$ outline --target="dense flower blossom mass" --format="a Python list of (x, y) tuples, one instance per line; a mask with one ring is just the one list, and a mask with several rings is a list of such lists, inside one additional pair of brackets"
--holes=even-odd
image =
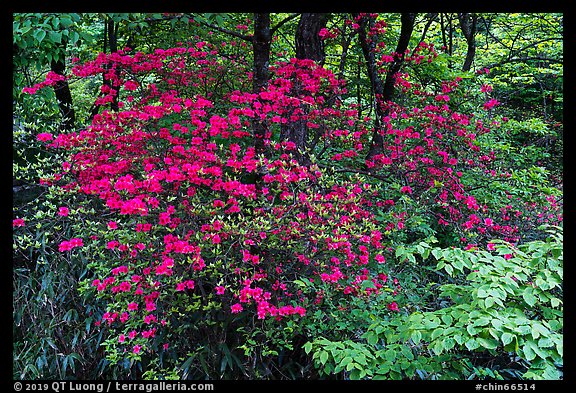
[[(293, 59), (272, 65), (269, 86), (255, 94), (245, 82), (226, 92), (219, 88), (219, 79), (228, 72), (214, 45), (203, 42), (145, 53), (122, 50), (72, 67), (73, 78), (87, 78), (104, 73), (109, 83), (103, 86), (96, 105), (105, 106), (120, 97), (120, 111), (102, 110), (87, 129), (56, 135), (41, 133), (37, 138), (48, 146), (70, 152), (64, 169), (47, 181), (68, 191), (101, 200), (107, 212), (93, 238), (73, 237), (58, 244), (62, 253), (89, 246), (101, 249), (104, 256), (90, 283), (91, 288), (108, 301), (108, 310), (98, 323), (116, 331), (116, 342), (134, 355), (151, 347), (154, 338), (178, 320), (198, 298), (212, 298), (230, 314), (252, 313), (259, 319), (303, 318), (310, 310), (321, 309), (329, 298), (384, 296), (389, 312), (400, 312), (401, 306), (393, 298), (403, 287), (391, 274), (394, 251), (388, 240), (392, 233), (409, 231), (411, 216), (400, 206), (415, 198), (427, 206), (438, 228), (450, 227), (482, 243), (497, 235), (514, 242), (519, 228), (506, 218), (518, 212), (511, 207), (495, 215), (466, 190), (461, 180), (465, 171), (474, 170), (495, 178), (503, 176), (490, 168), (494, 156), (479, 149), (476, 138), (490, 130), (478, 119), (450, 108), (450, 95), (459, 88), (459, 80), (443, 83), (441, 95), (429, 92), (403, 74), (396, 76), (396, 87), (420, 104), (406, 107), (390, 102), (383, 102), (387, 115), (377, 131), (385, 140), (380, 153), (365, 159), (373, 130), (368, 119), (359, 118), (357, 109), (338, 100), (347, 90), (334, 73), (310, 60)], [(303, 120), (313, 139), (327, 142), (311, 163), (301, 163), (293, 153), (298, 149), (294, 141), (278, 139), (283, 129)], [(436, 56), (433, 47), (423, 44), (405, 60), (416, 64)], [(254, 124), (264, 126), (266, 154), (256, 154)], [(331, 165), (337, 161), (339, 170), (368, 174), (331, 181)], [(63, 79), (50, 72), (44, 82), (24, 90), (32, 94)], [(397, 188), (382, 189), (373, 182), (375, 178), (390, 184), (399, 179)], [(333, 39), (337, 33), (322, 29), (322, 39)], [(381, 56), (382, 65), (394, 60), (396, 53)], [(67, 217), (73, 206), (59, 208), (58, 215)], [(487, 111), (499, 104), (492, 98), (483, 105)], [(24, 226), (23, 219), (14, 219), (13, 227)], [(487, 95), (492, 89), (484, 85), (480, 91)]]

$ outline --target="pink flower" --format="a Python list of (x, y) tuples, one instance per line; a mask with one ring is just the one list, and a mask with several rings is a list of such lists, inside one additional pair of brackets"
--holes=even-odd
[(16, 227), (21, 227), (25, 226), (25, 222), (23, 218), (17, 218), (13, 220), (13, 228)]
[(62, 252), (71, 250), (76, 247), (82, 247), (83, 245), (83, 240), (79, 238), (73, 238), (68, 241), (62, 241), (59, 245), (59, 251)]
[(64, 217), (68, 216), (69, 212), (69, 209), (66, 207), (60, 207), (58, 213), (59, 215)]
[(489, 243), (487, 244), (487, 248), (490, 252), (491, 251), (495, 250), (495, 244), (491, 243)]
[(379, 254), (375, 256), (375, 260), (379, 263), (381, 264), (386, 262), (385, 257), (380, 254)]
[(485, 103), (483, 107), (484, 107), (484, 110), (488, 110), (491, 109), (497, 105), (501, 103), (495, 99), (491, 99)]
[(117, 229), (118, 225), (117, 227), (117, 222), (113, 221), (109, 221), (108, 225), (108, 229), (113, 230), (113, 229)]
[(124, 342), (126, 338), (124, 334), (121, 334), (119, 337), (118, 341), (121, 343), (123, 343)]
[(231, 306), (231, 312), (234, 313), (240, 313), (243, 309), (242, 305), (238, 303), (237, 303)]
[(73, 238), (69, 240), (71, 241), (70, 242), (72, 246), (73, 247), (81, 247), (85, 244), (83, 244), (83, 240), (80, 238)]
[(403, 193), (408, 194), (412, 194), (413, 191), (412, 190), (410, 186), (404, 186), (399, 190)]
[(387, 307), (390, 311), (399, 311), (399, 308), (396, 302), (391, 302), (393, 303), (388, 304)]
[(225, 291), (225, 287), (221, 286), (216, 286), (218, 287), (215, 287), (216, 294), (221, 295), (223, 295)]
[(140, 353), (142, 347), (141, 346), (137, 344), (137, 346), (136, 344), (133, 348), (133, 353), (137, 354)]
[(41, 133), (37, 135), (37, 139), (40, 141), (44, 142), (49, 141), (53, 139), (53, 135), (50, 133)]

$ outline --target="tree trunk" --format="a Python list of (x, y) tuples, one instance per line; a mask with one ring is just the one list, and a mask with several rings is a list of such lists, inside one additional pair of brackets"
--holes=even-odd
[[(254, 16), (254, 34), (252, 39), (253, 53), (253, 92), (257, 94), (268, 86), (271, 41), (270, 18), (270, 13), (256, 13)], [(254, 138), (255, 154), (265, 154), (265, 149), (264, 140), (267, 131), (265, 125), (258, 119), (253, 120)]]
[(473, 62), (475, 54), (476, 48), (475, 36), (476, 32), (477, 18), (477, 14), (461, 13), (458, 16), (461, 28), (467, 42), (467, 52), (465, 60), (463, 64), (462, 71), (469, 71)]
[[(110, 53), (116, 52), (118, 50), (117, 46), (117, 42), (118, 24), (108, 17), (106, 21), (105, 28), (104, 53), (106, 50), (107, 45)], [(113, 98), (113, 100), (111, 103), (111, 109), (116, 112), (119, 110), (118, 99), (118, 93), (116, 93)], [(103, 75), (103, 80), (104, 84), (115, 90), (119, 91), (119, 86), (113, 86), (111, 82)], [(105, 44), (108, 43), (108, 45)]]
[(324, 64), (325, 57), (324, 44), (319, 34), (321, 29), (325, 28), (328, 20), (328, 14), (324, 13), (303, 13), (300, 18), (295, 36), (296, 58), (301, 59), (310, 59), (315, 61), (320, 64)]
[[(320, 64), (324, 63), (325, 57), (324, 44), (319, 34), (321, 29), (325, 28), (328, 20), (328, 14), (324, 13), (303, 13), (300, 18), (295, 35), (296, 58), (301, 60), (304, 59), (310, 59)], [(308, 129), (305, 117), (282, 125), (280, 138), (281, 140), (294, 142), (296, 146), (296, 157), (300, 163), (305, 165), (309, 164), (309, 159), (306, 154), (307, 141), (308, 137)], [(292, 88), (292, 95), (298, 98), (302, 93), (302, 86), (296, 81)], [(301, 105), (296, 109), (300, 109), (304, 117), (307, 111), (306, 106)]]
[[(63, 117), (63, 128), (66, 130), (71, 131), (75, 129), (75, 112), (73, 108), (73, 102), (68, 82), (66, 80), (60, 81), (55, 84), (54, 88), (59, 107)], [(64, 75), (65, 67), (64, 59), (63, 58), (56, 61), (51, 61), (51, 70), (60, 75)]]
[(381, 120), (386, 114), (386, 110), (382, 105), (384, 102), (389, 101), (393, 98), (394, 90), (394, 78), (396, 74), (400, 69), (404, 61), (404, 54), (408, 47), (411, 36), (413, 31), (416, 14), (412, 13), (401, 13), (401, 31), (395, 51), (396, 55), (394, 60), (389, 67), (386, 73), (385, 81), (384, 82), (378, 73), (374, 51), (375, 47), (375, 43), (368, 39), (366, 28), (374, 25), (375, 19), (370, 17), (365, 17), (360, 20), (359, 39), (362, 50), (366, 63), (368, 75), (370, 80), (375, 99), (375, 109), (376, 113), (375, 122), (375, 127), (372, 135), (372, 139), (367, 158), (369, 159), (383, 152), (383, 139), (380, 128)]

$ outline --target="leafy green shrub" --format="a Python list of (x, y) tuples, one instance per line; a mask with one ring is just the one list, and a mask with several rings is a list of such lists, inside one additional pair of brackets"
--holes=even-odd
[(561, 379), (563, 363), (563, 307), (562, 294), (563, 264), (562, 231), (556, 228), (545, 241), (535, 241), (516, 246), (500, 241), (491, 242), (493, 251), (432, 248), (423, 242), (411, 249), (406, 248), (400, 256), (410, 256), (416, 260), (414, 252), (427, 259), (431, 253), (437, 262), (436, 271), (440, 274), (447, 274), (451, 282), (433, 287), (444, 306), (434, 311), (415, 312), (392, 319), (374, 322), (367, 329), (360, 342), (346, 341), (331, 341), (320, 337), (304, 345), (307, 352), (312, 352), (316, 367), (324, 374), (347, 372), (350, 379), (366, 378), (391, 378), (456, 379), (488, 377), (502, 379)]

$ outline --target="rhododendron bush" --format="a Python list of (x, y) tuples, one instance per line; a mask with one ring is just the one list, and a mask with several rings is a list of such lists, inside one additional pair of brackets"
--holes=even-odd
[[(38, 134), (39, 142), (65, 156), (59, 172), (42, 178), (40, 182), (70, 194), (70, 205), (57, 207), (60, 220), (81, 218), (91, 225), (73, 225), (74, 230), (55, 246), (65, 255), (81, 254), (88, 269), (80, 288), (86, 301), (97, 300), (106, 306), (90, 316), (96, 329), (103, 332), (106, 361), (131, 369), (137, 375), (151, 365), (162, 368), (179, 367), (186, 375), (214, 377), (227, 369), (252, 367), (252, 377), (266, 372), (254, 370), (263, 358), (303, 345), (294, 338), (312, 339), (313, 325), (329, 319), (332, 329), (357, 305), (370, 304), (386, 319), (412, 307), (401, 274), (405, 262), (398, 250), (401, 243), (439, 238), (442, 244), (491, 250), (493, 238), (517, 243), (524, 230), (542, 223), (558, 224), (562, 216), (554, 195), (535, 200), (510, 194), (504, 185), (499, 196), (482, 194), (482, 182), (507, 182), (512, 175), (498, 166), (499, 158), (481, 139), (501, 125), (490, 121), (499, 103), (485, 84), (457, 79), (426, 87), (403, 72), (396, 75), (395, 86), (402, 98), (396, 102), (381, 102), (387, 115), (376, 125), (347, 99), (347, 84), (329, 69), (311, 60), (292, 59), (271, 64), (268, 85), (257, 93), (251, 89), (252, 69), (241, 61), (223, 56), (215, 45), (201, 41), (144, 53), (126, 49), (74, 65), (67, 77), (49, 73), (45, 81), (24, 90), (31, 95), (63, 79), (105, 78), (96, 104), (103, 108), (88, 127), (72, 132)], [(422, 44), (404, 60), (411, 68), (424, 67), (437, 56), (432, 45)], [(281, 136), (283, 130), (298, 122), (306, 124), (308, 138), (306, 151)], [(384, 141), (380, 153), (367, 157), (375, 126)], [(216, 366), (207, 366), (201, 355), (208, 347), (223, 354)], [(462, 112), (460, 102), (467, 93), (480, 98), (473, 112)], [(254, 130), (256, 124), (266, 129), (262, 142)], [(23, 219), (16, 218), (13, 227), (25, 226)], [(108, 108), (116, 99), (119, 111)], [(382, 57), (383, 65), (395, 58)]]

